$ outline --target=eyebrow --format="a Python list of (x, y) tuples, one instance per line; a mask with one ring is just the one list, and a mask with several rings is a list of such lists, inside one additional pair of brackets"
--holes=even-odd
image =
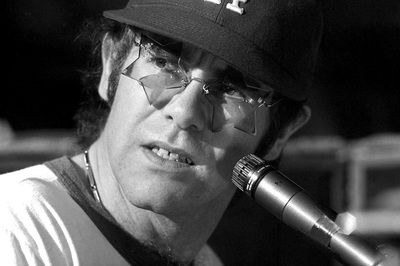
[(172, 51), (168, 50), (163, 47), (162, 47), (155, 43), (152, 43), (151, 47), (149, 48), (149, 52), (153, 52), (155, 56), (158, 56), (168, 58), (173, 58), (177, 60), (179, 57), (179, 53), (176, 53)]
[(163, 36), (149, 32), (143, 32), (141, 35), (145, 37), (145, 41), (149, 43), (153, 43), (156, 46), (161, 50), (163, 50), (167, 51), (171, 54), (176, 55), (174, 56), (179, 56), (180, 52), (182, 49), (182, 45), (183, 43)]
[(240, 72), (240, 71), (229, 65), (228, 66), (226, 69), (218, 71), (221, 73), (217, 73), (221, 75), (220, 77), (227, 77), (233, 80), (244, 81), (243, 76), (244, 78), (243, 73)]

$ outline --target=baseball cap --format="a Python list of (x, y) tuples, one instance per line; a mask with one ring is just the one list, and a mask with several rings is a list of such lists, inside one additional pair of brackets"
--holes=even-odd
[(305, 100), (307, 96), (307, 91), (311, 83), (318, 54), (322, 25), (322, 16), (319, 1), (314, 0), (152, 0), (130, 0), (122, 7), (108, 10), (103, 13), (105, 17), (180, 41), (189, 43), (221, 58), (229, 64), (246, 75), (268, 85), (285, 96), (295, 100)]

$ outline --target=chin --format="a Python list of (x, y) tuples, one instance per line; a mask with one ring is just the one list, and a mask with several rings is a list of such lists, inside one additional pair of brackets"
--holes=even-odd
[(148, 188), (144, 190), (138, 190), (134, 192), (132, 191), (128, 197), (131, 204), (132, 204), (139, 208), (154, 212), (160, 214), (166, 214), (171, 213), (184, 212), (188, 209), (195, 208), (196, 202), (194, 202), (192, 196), (194, 193), (190, 192), (189, 189), (173, 187), (169, 188), (165, 186), (159, 186), (155, 188)]

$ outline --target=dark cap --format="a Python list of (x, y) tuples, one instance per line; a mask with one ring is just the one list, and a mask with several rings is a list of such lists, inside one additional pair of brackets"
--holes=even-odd
[(318, 0), (189, 0), (129, 0), (126, 6), (121, 9), (104, 11), (105, 17), (181, 41), (189, 43), (224, 59), (227, 63), (253, 78), (265, 83), (286, 96), (295, 100), (304, 100), (307, 95), (307, 91), (312, 79), (314, 67), (316, 63), (322, 27), (322, 18), (320, 6)]

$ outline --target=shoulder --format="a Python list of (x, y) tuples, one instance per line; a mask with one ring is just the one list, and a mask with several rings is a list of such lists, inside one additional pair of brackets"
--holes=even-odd
[(197, 266), (222, 266), (224, 265), (221, 260), (218, 256), (210, 246), (206, 244), (200, 251), (196, 257), (194, 265)]
[[(56, 175), (47, 167), (44, 165), (37, 165), (29, 167), (23, 169), (3, 174), (0, 175), (0, 183), (2, 184), (0, 188), (1, 192), (6, 192), (14, 189), (22, 184), (27, 181), (40, 180), (49, 182), (54, 181), (57, 179)], [(3, 193), (0, 194), (3, 195)]]
[(10, 229), (21, 226), (20, 220), (29, 221), (33, 224), (35, 224), (34, 220), (39, 219), (39, 217), (45, 217), (50, 215), (43, 215), (43, 212), (65, 195), (68, 193), (63, 189), (56, 176), (50, 169), (43, 165), (34, 166), (6, 174), (0, 175), (0, 214), (8, 219), (0, 219), (0, 225), (4, 227)]
[(62, 187), (58, 180), (57, 176), (47, 167), (44, 165), (36, 165), (31, 167), (0, 175), (0, 206), (2, 211), (4, 207), (14, 207), (23, 204), (31, 207), (44, 199), (44, 195), (58, 192)]
[[(74, 234), (73, 228), (82, 228), (89, 233), (93, 233), (94, 229), (88, 218), (70, 196), (68, 192), (59, 181), (56, 175), (46, 165), (39, 165), (9, 173), (0, 175), (0, 214), (2, 218), (0, 221), (0, 250), (9, 250), (6, 259), (11, 260), (36, 260), (50, 261), (55, 265), (66, 265), (65, 260), (70, 260), (76, 248), (76, 244), (71, 242), (74, 237), (80, 240), (81, 231)], [(10, 265), (21, 265), (19, 263)], [(87, 230), (89, 227), (92, 231)]]

